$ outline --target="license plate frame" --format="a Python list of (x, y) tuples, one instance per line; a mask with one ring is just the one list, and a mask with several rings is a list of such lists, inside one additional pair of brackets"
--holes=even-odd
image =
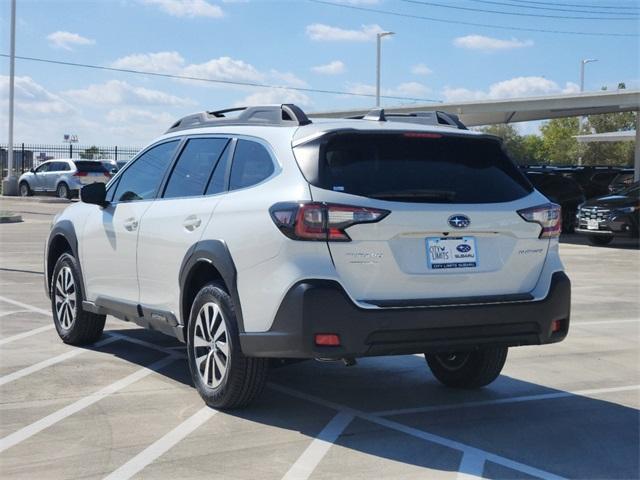
[(472, 236), (464, 236), (460, 237), (427, 237), (425, 241), (428, 270), (453, 270), (477, 268), (479, 264), (479, 259), (476, 238)]
[(599, 224), (598, 220), (593, 219), (589, 219), (587, 222), (587, 229), (590, 230), (598, 230), (599, 228)]

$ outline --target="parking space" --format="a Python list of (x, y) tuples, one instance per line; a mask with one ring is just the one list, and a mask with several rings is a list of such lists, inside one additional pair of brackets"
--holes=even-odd
[(640, 251), (633, 242), (616, 240), (610, 247), (590, 247), (577, 236), (562, 240), (561, 253), (573, 285), (572, 327), (566, 341), (551, 346), (511, 348), (503, 375), (489, 387), (476, 391), (452, 391), (437, 384), (421, 356), (361, 359), (357, 366), (345, 367), (341, 363), (301, 362), (272, 370), (267, 390), (255, 405), (242, 411), (220, 412), (205, 408), (190, 381), (183, 348), (175, 340), (108, 317), (103, 341), (85, 350), (62, 344), (54, 330), (43, 288), (42, 249), (52, 218), (65, 204), (3, 199), (2, 209), (21, 213), (24, 223), (0, 225), (0, 471), (5, 478), (219, 478), (229, 479), (438, 478), (639, 478), (640, 334)]

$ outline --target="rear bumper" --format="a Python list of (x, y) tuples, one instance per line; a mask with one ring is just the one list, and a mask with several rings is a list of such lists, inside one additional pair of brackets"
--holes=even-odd
[[(559, 342), (565, 338), (569, 329), (571, 288), (569, 278), (562, 272), (555, 272), (552, 277), (547, 296), (543, 300), (467, 305), (453, 305), (406, 308), (363, 309), (353, 303), (336, 281), (310, 280), (297, 283), (287, 293), (277, 313), (271, 330), (267, 332), (240, 334), (241, 347), (245, 355), (252, 356), (284, 358), (337, 358), (418, 353), (502, 345), (506, 346), (533, 345)], [(340, 346), (316, 346), (313, 339), (317, 333), (334, 333), (340, 336)], [(553, 320), (561, 321), (561, 329), (553, 334), (551, 329)]]

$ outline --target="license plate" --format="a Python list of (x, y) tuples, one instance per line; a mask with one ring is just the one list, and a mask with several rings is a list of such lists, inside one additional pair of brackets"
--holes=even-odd
[(468, 268), (477, 267), (477, 261), (478, 261), (475, 238), (473, 237), (442, 237), (438, 238), (426, 238), (426, 244), (428, 268), (433, 269)]
[(599, 228), (599, 224), (598, 220), (590, 219), (587, 223), (587, 229), (592, 230), (598, 230)]

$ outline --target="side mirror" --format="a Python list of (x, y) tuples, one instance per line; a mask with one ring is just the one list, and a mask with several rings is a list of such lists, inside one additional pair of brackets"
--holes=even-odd
[(83, 203), (94, 204), (103, 207), (107, 206), (109, 203), (106, 199), (106, 191), (104, 183), (94, 183), (83, 186), (80, 191), (80, 199)]
[(116, 168), (112, 168), (110, 172), (113, 175), (117, 173), (118, 171), (118, 169)]
[(30, 168), (29, 172), (33, 173), (37, 173), (36, 172), (34, 168)]

